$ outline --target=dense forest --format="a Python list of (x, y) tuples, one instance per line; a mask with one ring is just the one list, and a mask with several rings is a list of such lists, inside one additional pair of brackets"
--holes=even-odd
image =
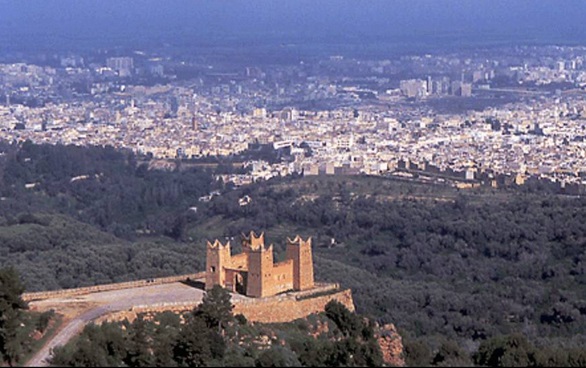
[(185, 210), (197, 204), (198, 198), (211, 192), (213, 184), (211, 170), (182, 170), (177, 168), (171, 173), (160, 170), (149, 170), (149, 161), (141, 161), (130, 151), (115, 151), (112, 147), (91, 147), (36, 145), (28, 141), (19, 146), (9, 145), (0, 146), (4, 153), (1, 161), (0, 190), (0, 214), (8, 224), (16, 222), (15, 214), (43, 210), (62, 213), (93, 225), (118, 237), (133, 240), (138, 230), (178, 237), (179, 225), (175, 224), (179, 209)]
[(149, 170), (149, 161), (139, 162), (137, 157), (130, 152), (115, 150), (111, 147), (84, 148), (73, 146), (36, 145), (26, 142), (20, 146), (4, 144), (0, 148), (4, 153), (0, 158), (0, 263), (14, 265), (21, 274), (28, 291), (65, 288), (193, 272), (202, 265), (191, 245), (180, 241), (188, 218), (196, 213), (188, 208), (199, 205), (198, 198), (223, 187), (222, 183), (214, 181), (210, 170)]
[[(521, 333), (539, 346), (586, 347), (586, 247), (586, 198), (486, 189), (467, 192), (410, 183), (394, 183), (381, 178), (319, 178), (276, 180), (272, 183), (260, 183), (220, 197), (210, 206), (208, 216), (219, 216), (227, 223), (226, 234), (233, 234), (248, 228), (269, 229), (268, 234), (297, 232), (314, 237), (317, 278), (336, 281), (353, 290), (358, 311), (397, 324), (408, 342), (423, 342), (432, 350), (437, 350), (447, 339), (456, 341), (468, 352), (474, 352), (481, 342), (492, 337), (513, 333)], [(252, 198), (250, 205), (240, 209), (234, 199), (244, 192)]]
[[(396, 324), (404, 338), (409, 363), (440, 364), (436, 354), (456, 345), (461, 356), (483, 365), (490, 361), (471, 360), (487, 343), (518, 344), (519, 339), (538, 351), (584, 351), (586, 344), (586, 198), (556, 195), (536, 187), (500, 189), (482, 188), (465, 190), (378, 177), (308, 177), (290, 176), (233, 188), (213, 179), (215, 171), (177, 163), (172, 171), (152, 170), (148, 159), (112, 149), (24, 144), (0, 146), (4, 154), (0, 158), (0, 263), (13, 265), (21, 274), (27, 290), (51, 289), (192, 272), (203, 269), (205, 239), (238, 237), (241, 232), (265, 231), (268, 242), (274, 242), (277, 258), (283, 256), (285, 236), (312, 236), (317, 280), (338, 282), (353, 290), (357, 311), (379, 322)], [(215, 190), (221, 194), (204, 203), (197, 199)], [(252, 201), (243, 207), (238, 200), (247, 194)], [(226, 165), (215, 170), (231, 170)]]

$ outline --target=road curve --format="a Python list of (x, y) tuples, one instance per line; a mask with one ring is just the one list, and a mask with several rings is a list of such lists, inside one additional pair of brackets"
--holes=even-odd
[(200, 301), (204, 294), (203, 290), (195, 288), (179, 283), (149, 286), (137, 288), (94, 293), (79, 297), (59, 299), (52, 305), (50, 300), (42, 302), (44, 310), (50, 307), (59, 313), (59, 305), (78, 303), (90, 303), (95, 306), (82, 311), (67, 322), (25, 365), (31, 367), (39, 367), (48, 366), (54, 348), (64, 345), (81, 331), (86, 324), (111, 312), (127, 310), (137, 305), (145, 306), (171, 302), (195, 302)]
[(79, 333), (87, 323), (111, 311), (107, 308), (99, 307), (91, 310), (70, 321), (49, 341), (42, 348), (31, 360), (29, 360), (25, 366), (34, 367), (49, 366), (48, 358), (52, 355), (53, 348), (60, 346), (65, 345), (68, 341)]

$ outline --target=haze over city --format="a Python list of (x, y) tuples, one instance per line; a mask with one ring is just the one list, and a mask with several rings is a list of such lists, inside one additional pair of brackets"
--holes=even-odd
[(313, 51), (319, 51), (319, 45), (330, 52), (342, 51), (349, 53), (362, 50), (348, 50), (348, 46), (373, 46), (394, 52), (413, 51), (423, 52), (443, 47), (466, 47), (517, 43), (544, 44), (554, 43), (573, 44), (584, 41), (586, 36), (581, 17), (586, 10), (583, 1), (502, 1), (441, 0), (357, 1), (342, 0), (310, 1), (196, 1), (180, 0), (170, 3), (156, 0), (106, 1), (81, 0), (77, 1), (35, 0), (24, 2), (2, 0), (0, 4), (0, 48), (31, 49), (73, 50), (81, 48), (126, 46), (139, 48), (167, 43), (189, 47), (206, 45), (255, 46), (274, 43), (295, 43), (303, 50), (304, 46), (311, 47)]
[(233, 0), (229, 1), (153, 0), (0, 0), (0, 366), (537, 366), (586, 366), (586, 30), (584, 1), (464, 0)]

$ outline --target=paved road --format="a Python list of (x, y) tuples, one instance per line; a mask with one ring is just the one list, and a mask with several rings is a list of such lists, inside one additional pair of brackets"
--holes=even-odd
[(73, 305), (94, 305), (89, 307), (79, 309), (79, 314), (72, 317), (52, 339), (47, 342), (44, 346), (25, 366), (37, 367), (49, 365), (47, 361), (51, 356), (53, 348), (64, 345), (81, 331), (86, 324), (108, 313), (126, 310), (138, 305), (142, 306), (172, 302), (195, 302), (200, 301), (204, 294), (203, 290), (195, 288), (179, 283), (149, 286), (137, 288), (103, 292), (74, 297), (36, 302), (30, 302), (31, 307), (35, 305), (44, 310), (52, 308), (58, 313), (63, 306), (71, 307)]

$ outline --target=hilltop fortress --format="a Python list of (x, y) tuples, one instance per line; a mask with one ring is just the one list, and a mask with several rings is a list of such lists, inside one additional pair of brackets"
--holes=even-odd
[(241, 254), (232, 255), (229, 242), (223, 244), (217, 240), (213, 243), (207, 242), (205, 271), (192, 274), (148, 279), (119, 283), (69, 289), (28, 293), (23, 294), (23, 300), (29, 302), (31, 310), (42, 312), (52, 310), (62, 315), (66, 325), (52, 340), (48, 342), (34, 362), (40, 362), (51, 354), (51, 349), (72, 337), (80, 331), (83, 325), (91, 321), (97, 323), (128, 320), (133, 322), (140, 314), (146, 318), (153, 318), (159, 313), (165, 312), (182, 313), (190, 312), (200, 304), (205, 293), (198, 285), (205, 280), (205, 289), (209, 290), (215, 285), (219, 285), (237, 294), (231, 300), (234, 306), (233, 313), (244, 315), (250, 322), (271, 323), (283, 323), (306, 317), (311, 314), (323, 312), (327, 304), (334, 300), (344, 305), (351, 311), (355, 310), (351, 289), (341, 289), (338, 283), (315, 283), (314, 278), (311, 238), (304, 240), (298, 236), (293, 239), (287, 239), (285, 261), (274, 262), (273, 245), (265, 246), (264, 232), (258, 236), (252, 231), (249, 236), (243, 235)]
[(95, 322), (133, 320), (140, 314), (151, 317), (159, 313), (168, 311), (178, 313), (189, 312), (199, 305), (205, 292), (190, 282), (197, 281), (197, 286), (205, 281), (205, 289), (209, 290), (215, 285), (219, 285), (240, 296), (232, 298), (233, 314), (242, 314), (250, 321), (264, 323), (282, 323), (305, 317), (313, 313), (323, 312), (328, 302), (335, 300), (343, 304), (351, 311), (355, 309), (351, 289), (341, 289), (339, 284), (314, 282), (314, 275), (311, 237), (305, 240), (298, 236), (293, 239), (287, 238), (285, 260), (281, 262), (274, 262), (273, 245), (265, 245), (264, 232), (257, 236), (253, 231), (242, 237), (242, 253), (232, 255), (229, 241), (223, 244), (217, 240), (212, 243), (207, 242), (206, 257), (206, 270), (198, 273), (70, 289), (29, 293), (23, 294), (23, 299), (29, 302), (32, 310), (43, 311), (52, 309), (68, 317), (71, 323), (80, 323), (79, 318), (85, 313), (93, 313)]
[(234, 292), (251, 297), (266, 297), (289, 291), (302, 291), (314, 288), (314, 280), (311, 239), (303, 240), (299, 235), (292, 239), (287, 238), (286, 251), (286, 259), (282, 262), (274, 263), (273, 245), (264, 245), (264, 232), (258, 236), (251, 230), (249, 237), (243, 234), (242, 245), (242, 253), (232, 256), (230, 242), (223, 244), (216, 239), (213, 243), (207, 242), (205, 287), (207, 291), (215, 285), (219, 285)]

